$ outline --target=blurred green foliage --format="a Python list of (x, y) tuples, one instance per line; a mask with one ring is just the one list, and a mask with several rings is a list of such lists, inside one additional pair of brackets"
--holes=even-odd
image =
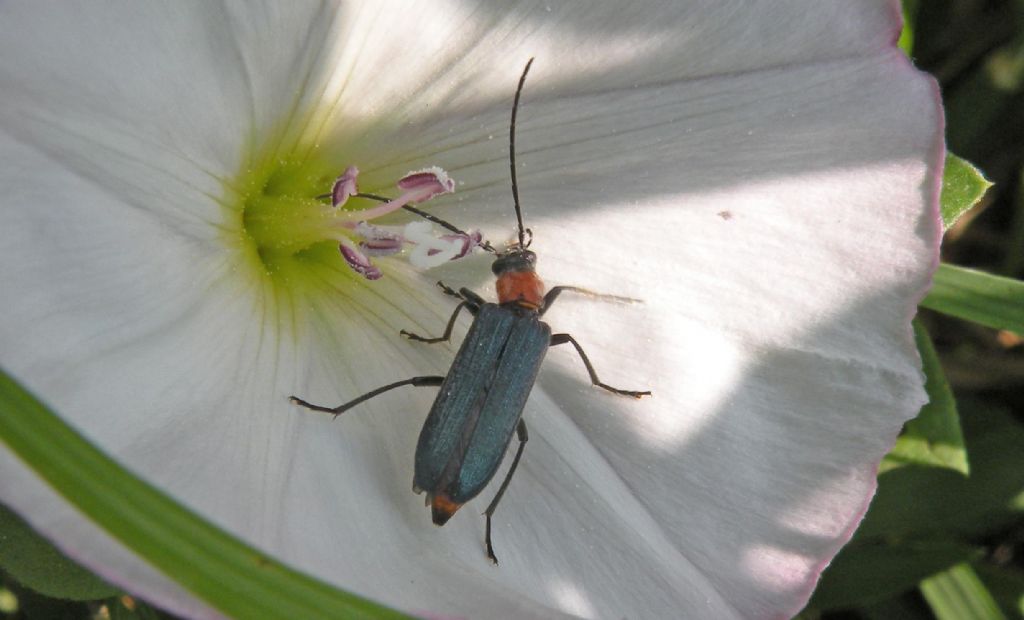
[(922, 409), (917, 418), (908, 422), (893, 448), (880, 465), (879, 475), (903, 465), (946, 467), (967, 476), (969, 467), (955, 399), (929, 335), (920, 321), (914, 320), (913, 327), (927, 381), (925, 387), (930, 401)]
[[(141, 480), (97, 448), (0, 369), (0, 435), (11, 451), (31, 466), (39, 476), (85, 516), (142, 559), (226, 617), (251, 618), (405, 618), (409, 617), (331, 586), (267, 556), (189, 510), (158, 489)], [(23, 522), (7, 510), (0, 555), (0, 566), (38, 594), (69, 600), (117, 595), (117, 591), (63, 558), (53, 558), (57, 550), (43, 541)], [(124, 614), (138, 615), (129, 605)]]
[(36, 534), (17, 514), (0, 504), (0, 530), (3, 534), (0, 550), (0, 565), (22, 584), (43, 595), (73, 600), (95, 600), (117, 595), (119, 590), (101, 580), (65, 556), (47, 540)]

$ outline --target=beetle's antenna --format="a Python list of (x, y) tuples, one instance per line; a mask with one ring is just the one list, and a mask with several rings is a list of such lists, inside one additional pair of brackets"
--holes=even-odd
[(526, 240), (526, 231), (524, 227), (522, 213), (518, 193), (515, 158), (515, 134), (516, 116), (521, 94), (527, 74), (531, 66), (534, 58), (530, 57), (520, 77), (515, 95), (511, 116), (510, 129), (509, 151), (511, 179), (513, 197), (518, 226), (518, 233), (519, 247), (524, 249), (527, 245)]

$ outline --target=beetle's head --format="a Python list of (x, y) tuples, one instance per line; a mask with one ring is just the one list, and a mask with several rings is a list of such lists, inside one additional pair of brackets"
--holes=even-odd
[(516, 245), (499, 255), (491, 266), (492, 271), (495, 276), (500, 276), (507, 273), (524, 272), (531, 272), (535, 271), (536, 258), (536, 253)]
[(511, 303), (536, 310), (543, 307), (545, 291), (544, 283), (537, 274), (535, 269), (536, 259), (536, 253), (517, 245), (499, 255), (492, 265), (492, 272), (497, 276), (496, 291), (500, 304)]

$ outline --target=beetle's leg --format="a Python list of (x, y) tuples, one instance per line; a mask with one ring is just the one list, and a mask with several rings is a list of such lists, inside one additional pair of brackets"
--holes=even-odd
[(293, 403), (317, 411), (330, 413), (336, 416), (363, 402), (390, 390), (407, 385), (420, 386), (441, 386), (444, 380), (445, 376), (419, 376), (386, 385), (366, 393), (353, 400), (333, 408), (315, 405), (295, 396), (290, 396), (289, 400)]
[(573, 286), (557, 286), (550, 289), (545, 296), (540, 314), (543, 315), (550, 307), (561, 293), (567, 291), (577, 293), (592, 298), (609, 301), (623, 303), (639, 303), (641, 300), (633, 298), (604, 294)]
[(459, 291), (460, 297), (470, 303), (469, 309), (474, 316), (475, 316), (480, 307), (487, 301), (468, 288), (463, 287)]
[(524, 421), (521, 417), (516, 428), (519, 444), (511, 466), (498, 491), (488, 506), (484, 514), (486, 518), (485, 535), (485, 540), (487, 556), (494, 564), (498, 563), (497, 559), (494, 553), (491, 538), (491, 522), (492, 516), (496, 508), (507, 488), (522, 456), (528, 437), (527, 428)]
[(447, 285), (442, 281), (438, 281), (436, 284), (444, 293), (450, 296), (463, 300), (463, 296), (459, 292)]
[(437, 281), (437, 286), (446, 294), (467, 302), (467, 307), (474, 316), (475, 316), (481, 306), (487, 301), (471, 290), (464, 287), (457, 291), (451, 287), (445, 284), (441, 281)]
[(600, 381), (592, 364), (580, 345), (570, 334), (564, 333), (562, 334), (553, 334), (551, 337), (550, 345), (555, 346), (567, 343), (571, 343), (575, 348), (585, 365), (590, 377), (592, 384), (608, 391), (616, 394), (638, 398), (651, 395), (651, 391), (635, 391), (618, 389), (608, 385)]
[(447, 324), (442, 336), (438, 337), (426, 337), (420, 336), (403, 329), (399, 333), (408, 339), (426, 343), (436, 343), (449, 341), (457, 318), (460, 311), (465, 307), (469, 307), (472, 303), (464, 301), (457, 305)]
[(455, 309), (446, 326), (446, 329), (441, 337), (425, 337), (417, 335), (406, 330), (401, 330), (400, 334), (412, 340), (428, 343), (432, 343), (445, 342), (449, 341), (457, 316), (464, 306), (472, 315), (476, 315), (485, 300), (468, 289), (464, 288), (459, 291), (453, 289), (442, 282), (438, 280), (437, 284), (445, 294), (458, 298), (462, 301)]

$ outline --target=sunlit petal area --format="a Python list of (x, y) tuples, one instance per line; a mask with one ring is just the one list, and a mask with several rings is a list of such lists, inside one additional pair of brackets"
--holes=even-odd
[[(874, 492), (877, 464), (926, 399), (910, 321), (938, 263), (942, 122), (936, 86), (894, 46), (901, 25), (896, 3), (885, 1), (667, 2), (559, 4), (451, 0), (432, 2), (318, 2), (94, 3), (58, 7), (29, 1), (0, 4), (0, 364), (118, 462), (267, 554), (339, 587), (409, 613), (438, 617), (773, 618), (792, 616), (805, 604), (823, 568), (853, 533)], [(548, 285), (572, 285), (634, 302), (563, 293), (544, 316), (554, 333), (572, 333), (604, 383), (653, 395), (637, 400), (595, 388), (573, 346), (553, 346), (524, 411), (530, 442), (492, 523), (497, 566), (484, 554), (484, 511), (511, 462), (511, 454), (485, 491), (439, 529), (411, 488), (417, 438), (437, 389), (404, 386), (334, 417), (293, 405), (291, 395), (332, 406), (409, 377), (445, 375), (472, 317), (458, 319), (452, 343), (431, 345), (402, 338), (399, 330), (438, 336), (458, 302), (434, 285), (439, 280), (495, 300), (491, 254), (517, 237), (509, 175), (509, 117), (516, 80), (530, 57), (535, 59), (517, 115), (518, 190), (539, 273)], [(183, 617), (209, 617), (215, 612), (84, 519), (9, 451), (0, 450), (0, 499), (70, 556), (128, 592)], [(458, 227), (455, 234), (398, 207), (412, 204)], [(409, 182), (423, 171), (434, 171), (427, 189)]]

